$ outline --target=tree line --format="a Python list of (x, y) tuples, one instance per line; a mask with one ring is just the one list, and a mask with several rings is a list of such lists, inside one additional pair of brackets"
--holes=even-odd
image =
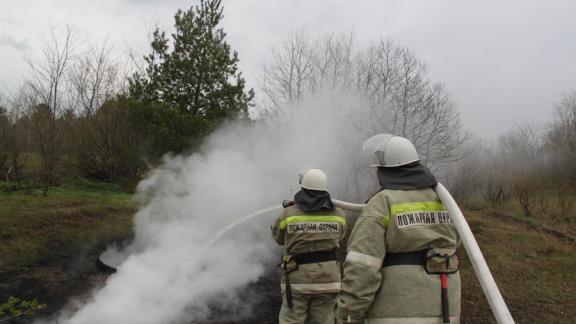
[(43, 38), (40, 57), (27, 59), (30, 71), (23, 85), (5, 101), (0, 103), (0, 167), (1, 181), (9, 182), (11, 190), (34, 187), (49, 188), (71, 177), (78, 177), (104, 181), (137, 180), (167, 152), (181, 153), (196, 148), (203, 138), (227, 119), (247, 119), (247, 113), (254, 95), (252, 90), (245, 89), (245, 82), (238, 68), (238, 57), (226, 41), (224, 31), (218, 26), (223, 16), (220, 0), (204, 0), (186, 11), (179, 10), (175, 16), (175, 32), (168, 36), (158, 28), (153, 33), (149, 54), (144, 57), (142, 64), (130, 64), (130, 60), (115, 57), (111, 46), (104, 44), (99, 46), (77, 40), (73, 26), (68, 26), (59, 34), (54, 27), (48, 36)]
[[(523, 215), (530, 216), (536, 212), (551, 215), (558, 221), (571, 221), (570, 212), (573, 207), (576, 190), (576, 135), (576, 91), (572, 91), (564, 96), (554, 107), (554, 118), (545, 125), (524, 124), (520, 125), (501, 136), (496, 142), (489, 144), (471, 141), (462, 151), (462, 157), (451, 176), (451, 185), (459, 201), (464, 202), (480, 196), (494, 207), (499, 208), (510, 202), (516, 203), (522, 210)], [(549, 212), (553, 204), (558, 210), (557, 214)]]
[(310, 95), (326, 93), (337, 98), (345, 95), (353, 97), (358, 104), (352, 120), (363, 139), (378, 133), (388, 133), (406, 137), (414, 143), (421, 155), (423, 162), (434, 168), (440, 165), (457, 160), (456, 151), (469, 136), (463, 131), (459, 113), (453, 100), (442, 83), (431, 79), (425, 62), (418, 58), (413, 50), (399, 45), (391, 39), (378, 40), (366, 45), (357, 44), (352, 34), (328, 34), (314, 38), (309, 37), (301, 30), (291, 34), (272, 50), (272, 60), (265, 66), (261, 82), (264, 106), (275, 108), (282, 107), (291, 114), (297, 113), (298, 103)]
[(141, 61), (132, 57), (128, 60), (115, 57), (111, 46), (82, 43), (75, 39), (74, 29), (68, 26), (63, 33), (57, 34), (55, 29), (43, 40), (40, 58), (28, 59), (30, 73), (25, 83), (2, 106), (0, 113), (0, 171), (3, 180), (11, 184), (13, 189), (41, 186), (47, 189), (70, 176), (113, 182), (128, 178), (136, 181), (167, 152), (180, 153), (196, 150), (204, 137), (224, 121), (234, 119), (253, 121), (248, 112), (250, 107), (257, 105), (260, 117), (296, 114), (300, 102), (315, 94), (329, 92), (338, 100), (336, 93), (354, 96), (361, 105), (353, 121), (361, 137), (384, 132), (397, 134), (413, 140), (428, 165), (436, 165), (457, 160), (456, 150), (465, 140), (456, 106), (442, 84), (429, 79), (426, 66), (411, 49), (399, 46), (391, 40), (381, 40), (366, 46), (359, 46), (350, 34), (327, 34), (311, 40), (303, 31), (291, 34), (272, 50), (272, 59), (261, 72), (260, 95), (256, 103), (254, 91), (248, 88), (238, 68), (238, 56), (226, 41), (224, 31), (218, 26), (224, 16), (220, 0), (204, 0), (186, 11), (179, 10), (175, 16), (175, 31), (169, 36), (158, 28), (153, 32), (149, 52)]
[[(433, 169), (444, 173), (457, 197), (462, 202), (479, 195), (496, 207), (510, 200), (517, 200), (526, 215), (549, 202), (552, 191), (567, 214), (576, 183), (576, 169), (572, 163), (576, 150), (576, 93), (569, 94), (556, 107), (554, 121), (544, 128), (526, 125), (509, 132), (496, 143), (488, 145), (474, 140), (463, 130), (457, 106), (443, 84), (430, 78), (426, 64), (413, 50), (388, 39), (377, 40), (366, 45), (359, 44), (352, 34), (325, 34), (313, 38), (302, 30), (288, 35), (272, 48), (270, 58), (261, 71), (258, 96), (248, 87), (238, 67), (238, 55), (226, 41), (226, 34), (219, 25), (223, 18), (221, 0), (203, 0), (197, 5), (175, 14), (174, 32), (169, 35), (158, 28), (152, 33), (149, 53), (141, 59), (135, 56), (117, 56), (111, 46), (79, 41), (72, 26), (59, 33), (54, 27), (42, 41), (40, 56), (27, 59), (30, 72), (21, 87), (7, 98), (0, 98), (0, 181), (7, 183), (10, 191), (33, 187), (49, 188), (74, 178), (134, 184), (168, 152), (177, 154), (195, 151), (204, 138), (225, 121), (240, 120), (252, 123), (273, 116), (289, 122), (300, 110), (302, 102), (315, 95), (325, 95), (336, 104), (342, 96), (352, 97), (358, 105), (353, 114), (345, 117), (355, 127), (357, 136), (344, 144), (356, 150), (364, 139), (376, 133), (391, 133), (409, 138), (416, 146), (423, 162)], [(359, 158), (350, 171), (346, 170), (351, 191), (361, 198), (367, 194), (358, 192), (367, 169)], [(257, 119), (249, 113), (253, 106), (257, 112)], [(351, 159), (358, 154), (350, 151)]]

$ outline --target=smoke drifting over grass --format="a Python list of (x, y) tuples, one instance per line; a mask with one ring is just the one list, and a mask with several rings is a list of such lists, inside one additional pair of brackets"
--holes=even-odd
[[(130, 255), (118, 268), (118, 272), (109, 277), (104, 287), (95, 292), (88, 303), (80, 306), (71, 314), (61, 314), (60, 322), (69, 324), (114, 323), (185, 323), (206, 318), (208, 314), (208, 302), (218, 299), (222, 308), (239, 302), (234, 296), (238, 290), (257, 280), (267, 268), (275, 265), (279, 258), (279, 251), (270, 236), (270, 226), (278, 215), (268, 214), (243, 223), (204, 249), (206, 243), (222, 228), (241, 217), (261, 208), (280, 204), (282, 200), (291, 198), (290, 188), (298, 189), (296, 171), (300, 165), (314, 163), (328, 173), (330, 190), (336, 198), (343, 198), (348, 175), (342, 170), (349, 170), (355, 159), (348, 152), (359, 152), (361, 139), (350, 125), (351, 100), (341, 99), (337, 107), (322, 100), (313, 100), (295, 109), (290, 121), (284, 122), (276, 120), (261, 124), (228, 124), (207, 139), (200, 153), (189, 156), (166, 157), (162, 166), (152, 172), (138, 187), (138, 195), (145, 203), (135, 217), (135, 242), (128, 249)], [(224, 295), (233, 297), (219, 298)]]

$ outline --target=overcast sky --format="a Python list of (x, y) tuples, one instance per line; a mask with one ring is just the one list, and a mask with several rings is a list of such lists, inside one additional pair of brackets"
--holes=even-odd
[[(242, 70), (249, 82), (254, 86), (259, 72), (269, 53), (270, 46), (287, 34), (300, 28), (313, 35), (328, 32), (353, 32), (360, 43), (364, 44), (380, 38), (391, 38), (400, 44), (412, 48), (421, 59), (427, 62), (433, 80), (444, 82), (456, 101), (466, 129), (483, 138), (493, 139), (515, 125), (527, 122), (543, 123), (551, 118), (553, 105), (560, 100), (563, 93), (576, 89), (576, 0), (508, 0), (504, 1), (420, 0), (223, 0), (225, 11), (223, 26), (233, 48), (239, 52)], [(172, 28), (174, 12), (179, 8), (186, 9), (199, 1), (158, 0), (0, 0), (0, 93), (17, 86), (27, 68), (22, 58), (23, 53), (36, 54), (39, 47), (39, 36), (47, 32), (50, 23), (61, 26), (67, 21), (76, 22), (79, 37), (101, 42), (106, 39), (120, 51), (128, 46), (144, 50), (147, 42), (147, 31), (157, 24), (166, 29)]]

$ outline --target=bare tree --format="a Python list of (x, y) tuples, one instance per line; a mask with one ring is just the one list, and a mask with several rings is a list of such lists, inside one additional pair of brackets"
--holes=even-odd
[(264, 71), (262, 81), (262, 90), (271, 102), (273, 106), (282, 106), (294, 102), (299, 102), (310, 88), (312, 82), (311, 80), (313, 60), (313, 53), (312, 46), (309, 41), (304, 32), (300, 31), (291, 35), (282, 42), (278, 48), (272, 48), (272, 63), (264, 66)]
[(348, 92), (353, 83), (354, 73), (354, 39), (352, 34), (346, 35), (328, 34), (321, 38), (312, 40), (301, 30), (288, 36), (278, 46), (271, 49), (272, 61), (264, 65), (261, 81), (261, 88), (269, 104), (274, 109), (282, 111), (279, 107), (285, 108), (291, 104), (290, 112), (299, 107), (303, 98), (320, 93), (328, 91), (333, 93)]
[[(477, 187), (477, 191), (481, 193), (485, 201), (489, 202), (493, 208), (500, 208), (510, 200), (510, 188), (509, 177), (507, 177), (508, 167), (506, 158), (504, 160), (500, 146), (493, 144), (482, 146), (475, 146), (476, 150), (472, 149), (470, 153), (480, 157), (476, 162), (479, 164), (477, 171), (481, 180)], [(461, 162), (467, 161), (466, 155)]]
[(362, 97), (366, 98), (369, 105), (366, 117), (373, 122), (368, 124), (367, 135), (380, 132), (389, 119), (388, 113), (387, 109), (379, 109), (382, 107), (390, 107), (395, 87), (400, 77), (398, 72), (400, 67), (399, 59), (402, 54), (402, 49), (396, 46), (390, 41), (381, 41), (370, 46), (358, 55), (357, 60), (357, 88)]
[(66, 74), (71, 64), (77, 49), (77, 44), (75, 44), (73, 27), (70, 25), (66, 25), (62, 38), (58, 36), (56, 27), (51, 27), (48, 37), (41, 37), (41, 55), (39, 59), (35, 61), (31, 56), (26, 59), (30, 69), (30, 75), (27, 82), (34, 92), (40, 102), (51, 107), (53, 119), (63, 110), (65, 96), (64, 94), (65, 90)]
[(384, 132), (399, 135), (411, 139), (418, 149), (422, 159), (428, 166), (435, 167), (440, 163), (456, 161), (456, 150), (466, 138), (462, 133), (459, 115), (451, 98), (441, 83), (433, 83), (429, 81), (425, 64), (419, 60), (411, 50), (397, 46), (390, 40), (376, 42), (364, 49), (355, 48), (353, 35), (329, 34), (312, 41), (301, 31), (291, 35), (282, 42), (280, 47), (272, 49), (272, 61), (264, 67), (262, 81), (262, 89), (271, 104), (281, 109), (289, 103), (298, 103), (303, 97), (315, 94), (327, 94), (337, 101), (344, 95), (352, 96), (365, 103), (363, 108), (346, 117), (351, 119), (360, 134), (365, 137)]
[(30, 75), (27, 83), (32, 93), (32, 98), (29, 106), (29, 128), (40, 155), (41, 165), (40, 179), (44, 186), (44, 194), (47, 194), (48, 187), (56, 183), (55, 171), (60, 159), (61, 139), (63, 132), (58, 126), (58, 119), (70, 106), (66, 107), (67, 74), (77, 49), (72, 26), (67, 24), (61, 38), (58, 34), (55, 27), (51, 28), (48, 36), (42, 38), (41, 57), (37, 60), (33, 60), (30, 56), (27, 60), (30, 67)]
[(120, 152), (123, 143), (129, 142), (130, 135), (126, 132), (129, 128), (126, 113), (127, 108), (112, 102), (114, 97), (122, 89), (120, 61), (113, 56), (113, 49), (105, 43), (101, 46), (89, 45), (87, 50), (76, 58), (71, 66), (69, 73), (70, 79), (70, 101), (74, 106), (79, 115), (76, 119), (72, 130), (74, 149), (73, 153), (77, 158), (80, 170), (92, 177), (102, 180), (111, 180), (115, 178), (122, 166)]
[(576, 156), (576, 90), (564, 96), (563, 100), (555, 106), (555, 118), (551, 125), (551, 129), (546, 139), (547, 147), (552, 159), (556, 164), (556, 166), (563, 170), (563, 176), (568, 181), (571, 186), (576, 188), (576, 166), (574, 163)]
[(503, 206), (508, 201), (510, 197), (507, 191), (506, 185), (504, 181), (493, 173), (490, 173), (486, 179), (484, 194), (484, 198), (493, 206), (491, 207), (499, 208)]
[(101, 47), (90, 45), (87, 51), (77, 56), (70, 68), (69, 74), (70, 84), (70, 100), (74, 107), (78, 107), (81, 115), (89, 117), (121, 88), (119, 78), (120, 65), (118, 61), (113, 58), (113, 48), (104, 43)]
[(268, 109), (285, 113), (292, 121), (294, 114), (304, 113), (300, 109), (303, 98), (313, 102), (319, 100), (330, 107), (324, 113), (346, 121), (346, 127), (351, 127), (345, 138), (338, 139), (343, 149), (349, 151), (349, 157), (355, 160), (350, 169), (343, 172), (346, 178), (342, 195), (355, 200), (364, 198), (378, 188), (369, 169), (365, 167), (365, 157), (357, 156), (358, 150), (365, 139), (377, 133), (390, 133), (406, 137), (413, 141), (419, 151), (422, 160), (429, 166), (435, 168), (443, 163), (455, 161), (458, 155), (456, 150), (467, 137), (462, 135), (459, 115), (453, 101), (442, 84), (431, 82), (428, 77), (426, 67), (410, 49), (398, 46), (390, 40), (380, 41), (364, 48), (357, 45), (352, 34), (329, 34), (312, 39), (301, 31), (287, 37), (276, 47), (272, 49), (272, 59), (264, 68), (261, 79), (261, 86)]
[(556, 196), (558, 204), (560, 208), (560, 215), (563, 220), (570, 222), (574, 219), (570, 217), (571, 213), (570, 212), (575, 204), (575, 200), (574, 196), (576, 193), (576, 189), (571, 186), (565, 182), (561, 182), (557, 184)]
[(7, 109), (0, 105), (0, 172), (3, 175), (8, 174), (9, 170), (8, 161), (10, 152), (9, 145), (11, 141), (10, 138), (10, 134), (12, 126), (8, 113)]
[(533, 208), (536, 206), (537, 199), (540, 190), (546, 190), (539, 172), (543, 158), (541, 141), (542, 137), (540, 130), (533, 125), (525, 125), (509, 132), (500, 138), (501, 152), (501, 156), (506, 159), (506, 171), (509, 178), (514, 196), (521, 207), (525, 216), (530, 216)]
[(422, 159), (426, 164), (434, 168), (440, 163), (457, 161), (456, 150), (467, 138), (462, 132), (460, 118), (453, 101), (441, 83), (431, 83), (427, 78), (427, 72), (426, 65), (417, 59), (414, 53), (409, 49), (396, 46), (390, 39), (372, 45), (358, 56), (358, 92), (368, 99), (368, 111), (362, 126), (371, 133), (386, 132), (402, 136), (411, 139), (417, 148)]
[(486, 163), (485, 157), (488, 150), (478, 141), (471, 141), (459, 148), (458, 156), (459, 154), (463, 157), (453, 165), (452, 170), (446, 177), (450, 189), (455, 200), (461, 204), (465, 203), (476, 194), (480, 193), (479, 189), (482, 185), (483, 180), (483, 170), (482, 166)]
[(312, 92), (324, 91), (339, 92), (347, 92), (349, 87), (354, 83), (354, 38), (353, 34), (327, 34), (315, 42), (315, 49), (311, 51), (312, 57), (312, 72), (310, 76), (311, 79), (309, 87)]
[(555, 108), (555, 116), (545, 140), (545, 146), (549, 156), (549, 161), (551, 172), (551, 176), (554, 181), (556, 195), (561, 211), (562, 218), (569, 220), (568, 216), (574, 204), (574, 193), (576, 193), (576, 166), (574, 162), (576, 158), (576, 91), (572, 91), (564, 96), (562, 100)]
[(6, 104), (4, 111), (3, 125), (0, 136), (0, 153), (4, 153), (5, 159), (5, 167), (2, 175), (2, 179), (9, 183), (11, 190), (16, 190), (26, 186), (25, 182), (29, 179), (29, 175), (25, 169), (21, 157), (23, 153), (30, 150), (30, 146), (31, 138), (28, 125), (29, 121), (28, 117), (29, 107), (35, 103), (32, 92), (29, 86), (25, 84), (19, 88), (15, 92), (10, 94), (10, 100)]

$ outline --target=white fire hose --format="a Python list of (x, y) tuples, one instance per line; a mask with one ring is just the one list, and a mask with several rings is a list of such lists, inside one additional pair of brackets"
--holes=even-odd
[(359, 212), (367, 205), (363, 204), (359, 204), (351, 203), (339, 200), (333, 199), (331, 199), (331, 200), (334, 205), (335, 206), (343, 209), (353, 211), (357, 211)]
[[(461, 239), (465, 249), (468, 255), (475, 273), (480, 283), (482, 289), (488, 301), (492, 311), (498, 323), (507, 324), (515, 323), (506, 305), (476, 241), (470, 228), (456, 202), (447, 190), (442, 184), (438, 183), (435, 190), (440, 199), (449, 212), (451, 218)], [(354, 211), (361, 211), (366, 204), (357, 204), (331, 199), (334, 205), (343, 209)]]
[(449, 212), (451, 218), (461, 239), (483, 291), (488, 301), (492, 311), (498, 323), (508, 324), (514, 321), (507, 307), (483, 256), (470, 228), (456, 202), (444, 186), (439, 182), (435, 190), (440, 199)]

